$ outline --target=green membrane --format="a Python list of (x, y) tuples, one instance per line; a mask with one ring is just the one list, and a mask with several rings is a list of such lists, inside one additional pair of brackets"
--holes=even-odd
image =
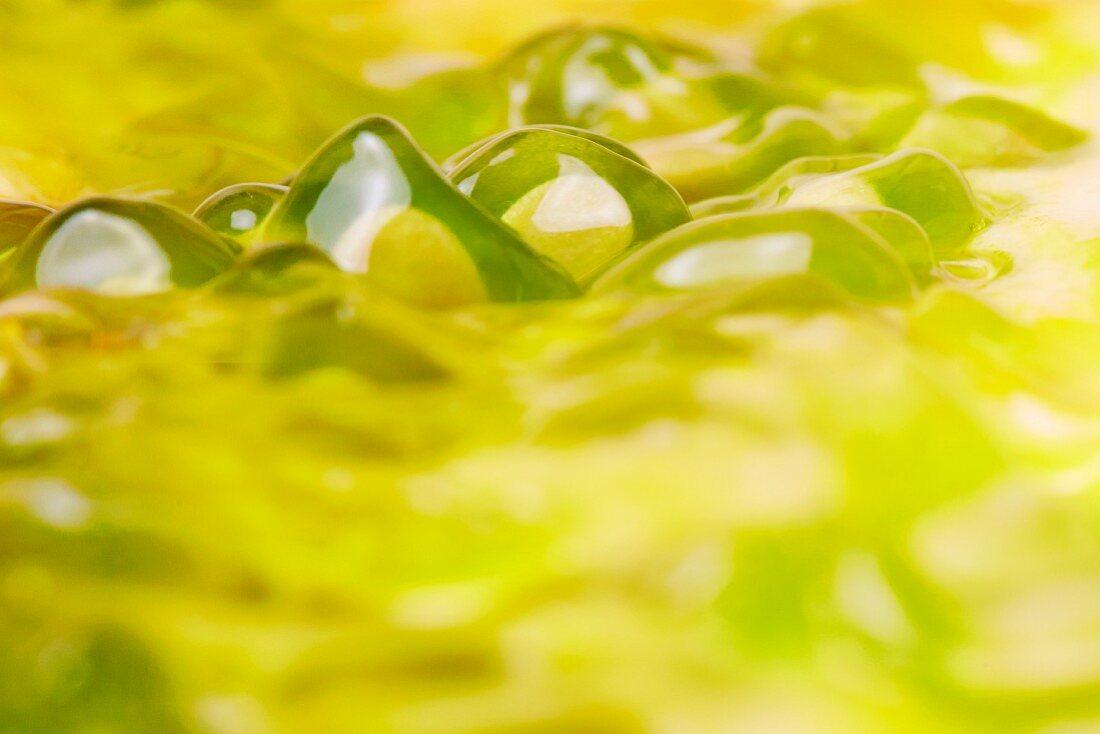
[(308, 242), (323, 248), (343, 270), (363, 274), (369, 281), (404, 300), (430, 307), (449, 307), (489, 300), (534, 300), (570, 297), (578, 293), (572, 279), (453, 187), (396, 122), (384, 117), (367, 117), (347, 127), (318, 150), (293, 179), (285, 198), (276, 205), (263, 232), (264, 239)]
[(49, 217), (5, 264), (6, 275), (0, 287), (6, 293), (35, 288), (79, 288), (110, 295), (141, 295), (179, 288), (193, 288), (204, 284), (230, 266), (237, 256), (237, 248), (201, 224), (174, 209), (156, 203), (99, 197), (78, 202)]
[(478, 151), (451, 175), (457, 187), (521, 235), (530, 246), (558, 263), (577, 280), (587, 279), (626, 250), (690, 220), (690, 215), (679, 193), (651, 170), (589, 139), (548, 129), (527, 129), (503, 135)]
[(877, 232), (861, 223), (860, 218), (822, 209), (791, 210), (714, 216), (683, 226), (637, 250), (617, 264), (592, 287), (594, 291), (636, 290), (659, 292), (682, 292), (806, 274), (818, 276), (855, 296), (883, 302), (905, 302), (913, 296), (914, 279), (900, 256), (896, 254)]

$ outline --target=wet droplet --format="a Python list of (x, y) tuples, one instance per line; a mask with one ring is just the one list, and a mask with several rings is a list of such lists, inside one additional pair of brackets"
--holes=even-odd
[(877, 161), (840, 173), (809, 178), (794, 184), (785, 202), (792, 206), (865, 207), (885, 207), (898, 210), (915, 220), (925, 231), (938, 252), (955, 250), (965, 245), (987, 222), (987, 216), (979, 205), (965, 176), (954, 164), (932, 150), (904, 150)]
[(548, 129), (526, 129), (503, 135), (477, 152), (452, 175), (459, 188), (518, 232), (532, 247), (558, 262), (578, 280), (585, 280), (634, 244), (644, 242), (691, 219), (679, 194), (650, 170), (590, 140)]
[(626, 140), (678, 133), (710, 125), (730, 115), (762, 110), (775, 104), (774, 94), (760, 81), (738, 74), (714, 68), (712, 55), (700, 49), (643, 36), (622, 28), (602, 26), (593, 27), (566, 27), (537, 36), (511, 54), (498, 67), (508, 91), (511, 125), (555, 123), (583, 128)]
[(194, 217), (218, 233), (246, 245), (256, 240), (268, 216), (275, 205), (286, 193), (287, 187), (273, 184), (250, 184), (232, 186), (215, 193), (200, 205), (194, 212)]
[(1, 287), (8, 292), (37, 288), (58, 287), (84, 289), (110, 295), (143, 295), (181, 287), (195, 287), (205, 283), (230, 265), (237, 256), (231, 245), (199, 223), (173, 209), (156, 203), (104, 198), (93, 198), (75, 204), (53, 215), (36, 230), (33, 237), (23, 244), (11, 259), (8, 277)]
[(880, 237), (846, 216), (825, 210), (805, 209), (716, 216), (685, 225), (640, 248), (613, 268), (594, 285), (594, 290), (604, 291), (622, 288), (664, 291), (684, 291), (807, 274), (817, 276), (859, 297), (887, 301), (905, 301), (913, 295), (913, 279), (903, 261)]

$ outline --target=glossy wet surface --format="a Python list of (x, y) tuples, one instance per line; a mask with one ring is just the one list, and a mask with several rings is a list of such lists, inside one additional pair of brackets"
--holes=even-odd
[[(524, 44), (521, 37), (564, 14), (489, 2), (476, 6), (495, 23), (454, 22), (455, 9), (391, 5), (369, 23), (352, 4), (107, 3), (0, 3), (0, 465), (0, 732), (394, 732), (416, 734), (831, 732), (1088, 732), (1100, 722), (1100, 411), (1096, 188), (1100, 120), (1083, 9), (983, 2), (919, 4), (875, 0), (801, 13), (637, 2), (619, 24), (554, 29)], [(413, 50), (483, 54), (377, 61), (396, 37)], [(453, 67), (409, 82), (404, 75), (445, 61)], [(420, 9), (451, 30), (430, 33)]]

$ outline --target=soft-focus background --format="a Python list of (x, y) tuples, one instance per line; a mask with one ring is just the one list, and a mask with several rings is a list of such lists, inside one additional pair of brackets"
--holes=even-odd
[[(332, 132), (367, 109), (396, 114), (431, 152), (443, 156), (505, 123), (473, 66), (498, 57), (532, 33), (569, 22), (612, 22), (689, 39), (712, 47), (736, 65), (750, 69), (760, 37), (778, 22), (817, 4), (808, 0), (764, 0), (660, 2), (656, 0), (560, 1), (520, 4), (494, 0), (320, 1), (84, 0), (4, 1), (0, 6), (0, 194), (61, 203), (87, 191), (166, 192), (187, 203), (221, 183), (286, 175)], [(1092, 1), (966, 0), (863, 2), (862, 23), (934, 77), (951, 94), (950, 84), (968, 76), (983, 84), (1007, 84), (1015, 96), (1087, 123), (1096, 118), (1094, 88), (1069, 101), (1063, 94), (1091, 63), (1096, 5)], [(427, 76), (413, 95), (402, 92)]]
[[(337, 369), (277, 382), (225, 368), (217, 357), (248, 341), (259, 306), (180, 301), (160, 306), (95, 303), (85, 311), (45, 298), (0, 302), (0, 734), (391, 732), (403, 734), (799, 734), (873, 732), (1095, 734), (1100, 724), (1100, 155), (1092, 143), (1026, 166), (967, 170), (977, 190), (1002, 213), (974, 245), (1010, 253), (1013, 271), (974, 292), (932, 288), (910, 310), (885, 312), (845, 306), (782, 313), (736, 301), (702, 300), (682, 309), (587, 300), (543, 311), (495, 309), (430, 320), (370, 299), (356, 304), (372, 327), (412, 332), (459, 375), (443, 385), (383, 385)], [(482, 65), (549, 24), (604, 19), (701, 43), (748, 70), (767, 31), (812, 3), (684, 0), (582, 2), (273, 0), (0, 0), (0, 196), (60, 204), (92, 192), (128, 193), (189, 207), (226, 183), (282, 180), (332, 131), (363, 113), (396, 115), (438, 159), (507, 124)], [(861, 0), (854, 11), (876, 42), (914, 64), (936, 100), (979, 89), (1018, 99), (1100, 134), (1099, 7), (1089, 0)]]

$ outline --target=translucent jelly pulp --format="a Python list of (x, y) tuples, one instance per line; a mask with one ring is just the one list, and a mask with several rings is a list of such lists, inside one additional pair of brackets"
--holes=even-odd
[[(857, 0), (843, 3), (597, 2), (93, 2), (0, 0), (0, 733), (163, 734), (863, 734), (1086, 734), (1100, 723), (1100, 227), (1095, 4), (964, 0)], [(545, 25), (579, 15), (617, 21)]]

